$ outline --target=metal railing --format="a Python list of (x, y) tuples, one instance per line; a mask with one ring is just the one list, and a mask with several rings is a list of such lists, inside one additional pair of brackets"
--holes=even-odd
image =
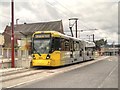
[[(15, 48), (15, 67), (18, 67), (16, 68), (21, 67), (29, 67), (30, 66), (31, 56), (32, 55), (30, 55), (28, 50), (24, 50), (17, 48)], [(11, 48), (0, 48), (0, 68), (10, 68), (11, 66)]]

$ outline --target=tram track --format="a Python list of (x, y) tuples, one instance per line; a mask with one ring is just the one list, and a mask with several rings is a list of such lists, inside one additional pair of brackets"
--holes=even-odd
[[(36, 69), (32, 68), (28, 69), (23, 69), (16, 71), (4, 73), (3, 71), (2, 76), (2, 80), (0, 80), (0, 81), (4, 82), (12, 80), (17, 79), (24, 77), (31, 76), (35, 74), (46, 72), (47, 73), (56, 73), (56, 71), (61, 71), (65, 69), (66, 68), (66, 70), (69, 70), (69, 68), (77, 65), (76, 63), (76, 65), (72, 65), (67, 67), (62, 68), (54, 69), (41, 69), (43, 68), (38, 69), (40, 68)], [(83, 64), (84, 66), (85, 63), (81, 63), (81, 66)]]
[(6, 72), (2, 72), (2, 77), (9, 75), (20, 73), (31, 71), (31, 69), (22, 69), (20, 70), (16, 70), (11, 72), (11, 71)]
[(12, 80), (18, 79), (24, 77), (31, 76), (35, 74), (46, 72), (50, 70), (51, 69), (38, 69), (40, 70), (36, 69), (27, 69), (23, 70), (18, 71), (20, 72), (17, 71), (9, 73), (6, 73), (2, 74), (2, 80), (0, 80), (2, 82), (6, 82)]
[(60, 68), (51, 69), (47, 68), (48, 69), (44, 68), (37, 68), (33, 69), (35, 68), (29, 69), (21, 70), (17, 73), (18, 72), (10, 73), (8, 75), (8, 72), (5, 76), (5, 73), (2, 78), (3, 87), (14, 87), (22, 84), (27, 83), (41, 79), (43, 79), (47, 77), (48, 77), (62, 73), (70, 71), (75, 69), (78, 68), (91, 64), (97, 62), (101, 61), (101, 60), (109, 58), (110, 57), (105, 57), (103, 58), (99, 58), (99, 59), (87, 62), (75, 64), (73, 65), (67, 66)]

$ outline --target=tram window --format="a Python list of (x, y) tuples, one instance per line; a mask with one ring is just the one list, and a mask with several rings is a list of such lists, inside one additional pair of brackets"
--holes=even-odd
[(74, 50), (76, 51), (77, 46), (75, 40), (74, 43)]
[(61, 39), (61, 50), (64, 51), (65, 51), (64, 39)]
[(89, 52), (87, 50), (87, 56), (89, 56)]
[(79, 42), (74, 42), (74, 48), (77, 52), (79, 49)]
[(65, 51), (69, 51), (70, 49), (70, 45), (69, 40), (65, 39)]
[(76, 50), (77, 49), (79, 52), (79, 42), (76, 42), (77, 46)]
[(79, 42), (79, 48), (83, 48), (83, 43), (81, 42)]
[(85, 47), (85, 51), (89, 50), (87, 49), (89, 48)]
[(94, 55), (94, 51), (92, 51), (92, 55)]
[(53, 38), (52, 43), (52, 51), (59, 50), (60, 50), (61, 46), (60, 48), (60, 38), (55, 38), (57, 37)]
[(69, 43), (70, 47), (70, 51), (73, 51), (74, 47), (73, 40), (70, 40), (70, 45)]
[(82, 50), (80, 50), (80, 56), (82, 56)]

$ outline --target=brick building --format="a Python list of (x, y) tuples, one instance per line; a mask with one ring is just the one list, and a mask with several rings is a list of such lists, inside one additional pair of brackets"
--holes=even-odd
[[(29, 23), (19, 24), (14, 26), (14, 30), (15, 44), (14, 43), (15, 47), (18, 46), (18, 42), (17, 41), (22, 39), (25, 38), (23, 39), (28, 38), (29, 39), (28, 42), (31, 38), (32, 34), (36, 31), (57, 31), (63, 33), (64, 32), (63, 29), (62, 20), (58, 21), (54, 21), (46, 22), (33, 23)], [(11, 48), (11, 26), (6, 26), (6, 27), (3, 33), (5, 41), (4, 46), (4, 47), (9, 48)]]

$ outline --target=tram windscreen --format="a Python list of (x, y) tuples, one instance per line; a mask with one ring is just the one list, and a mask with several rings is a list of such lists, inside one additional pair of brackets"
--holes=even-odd
[(34, 39), (33, 42), (33, 53), (35, 53), (44, 54), (49, 53), (50, 49), (50, 40), (51, 42), (50, 38), (43, 38), (41, 39)]

